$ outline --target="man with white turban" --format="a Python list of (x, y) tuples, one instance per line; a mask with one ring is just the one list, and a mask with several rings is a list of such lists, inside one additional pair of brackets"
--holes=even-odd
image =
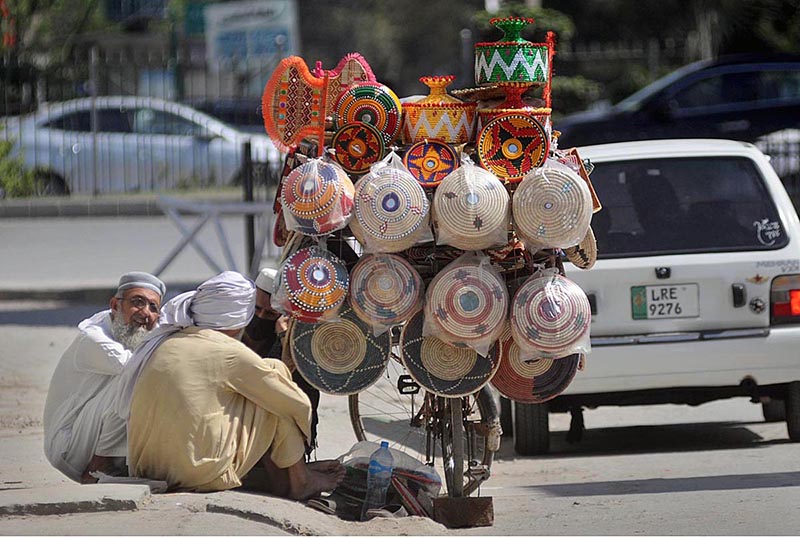
[(112, 474), (124, 473), (124, 459), (127, 449), (125, 422), (111, 410), (111, 404), (116, 398), (118, 376), (130, 359), (134, 348), (156, 324), (162, 299), (166, 289), (163, 282), (151, 274), (131, 271), (120, 278), (116, 293), (110, 300), (110, 307), (84, 320), (78, 325), (79, 333), (59, 361), (49, 387), (43, 416), (44, 452), (51, 464), (73, 480), (84, 482), (97, 482), (89, 473), (96, 471)]
[(128, 462), (131, 475), (166, 481), (171, 490), (216, 491), (239, 487), (250, 470), (260, 463), (268, 478), (262, 486), (267, 492), (296, 499), (304, 499), (335, 488), (345, 475), (339, 462), (329, 461), (306, 465), (304, 461), (304, 441), (309, 436), (310, 404), (308, 398), (294, 383), (286, 366), (278, 360), (261, 358), (236, 339), (253, 316), (255, 307), (255, 288), (252, 282), (238, 273), (227, 271), (206, 281), (194, 292), (181, 294), (163, 306), (161, 324), (136, 352), (126, 372), (117, 408), (121, 416), (128, 418)]

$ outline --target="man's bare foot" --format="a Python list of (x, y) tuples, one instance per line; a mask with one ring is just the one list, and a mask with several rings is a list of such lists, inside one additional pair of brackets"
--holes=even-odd
[(322, 472), (337, 471), (341, 470), (343, 473), (345, 470), (344, 466), (337, 460), (321, 460), (308, 463), (306, 465), (308, 469), (317, 471)]
[(323, 492), (332, 491), (341, 483), (345, 475), (345, 468), (336, 460), (327, 460), (306, 465), (303, 461), (288, 468), (289, 480), (289, 497), (295, 500), (305, 500), (318, 495)]
[(81, 476), (81, 484), (88, 484), (97, 483), (98, 479), (89, 474), (94, 471), (99, 471), (108, 474), (112, 474), (114, 467), (114, 462), (112, 457), (109, 457), (94, 455), (88, 464), (86, 469)]

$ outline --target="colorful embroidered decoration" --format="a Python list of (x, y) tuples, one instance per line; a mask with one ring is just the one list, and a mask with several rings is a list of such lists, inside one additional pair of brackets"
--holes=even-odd
[(366, 82), (375, 82), (376, 78), (371, 68), (363, 56), (357, 53), (349, 53), (341, 60), (333, 70), (322, 70), (321, 62), (317, 62), (311, 73), (318, 78), (326, 79), (326, 106), (325, 113), (326, 117), (334, 116), (337, 97), (355, 83)]
[(543, 163), (549, 152), (549, 138), (544, 128), (540, 122), (524, 113), (508, 113), (494, 118), (482, 128), (477, 141), (477, 152), (481, 166), (510, 183), (520, 182), (526, 174)]
[(441, 76), (439, 77), (421, 77), (419, 80), (430, 88), (429, 95), (415, 102), (408, 102), (403, 105), (404, 116), (402, 138), (405, 143), (413, 143), (430, 139), (439, 139), (446, 143), (459, 144), (469, 142), (472, 138), (475, 127), (475, 118), (476, 102), (465, 103), (458, 99), (447, 94), (445, 88), (455, 80), (455, 76)]
[(385, 85), (374, 82), (355, 83), (339, 96), (335, 110), (335, 117), (334, 121), (337, 128), (351, 123), (362, 122), (370, 124), (381, 132), (386, 144), (390, 144), (398, 134), (401, 128), (402, 112), (402, 105), (393, 91)]
[(369, 171), (371, 165), (382, 159), (385, 153), (384, 138), (380, 132), (369, 123), (359, 122), (344, 125), (336, 132), (331, 142), (331, 147), (334, 151), (334, 159), (347, 172), (356, 175), (360, 175)]
[(406, 167), (422, 186), (428, 188), (436, 187), (444, 178), (459, 166), (459, 160), (455, 151), (451, 146), (440, 140), (429, 139), (418, 142), (408, 148), (403, 158), (403, 162)]

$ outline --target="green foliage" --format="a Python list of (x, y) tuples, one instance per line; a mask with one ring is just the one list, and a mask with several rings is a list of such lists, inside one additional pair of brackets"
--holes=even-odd
[(35, 178), (33, 172), (24, 170), (23, 161), (21, 157), (11, 157), (10, 154), (14, 144), (13, 141), (0, 139), (0, 188), (8, 198), (32, 196), (35, 192)]
[[(559, 116), (586, 109), (600, 98), (602, 90), (602, 85), (595, 81), (580, 76), (564, 77), (557, 76), (553, 78), (552, 88), (553, 102), (555, 105), (553, 111), (554, 120), (557, 120)], [(554, 121), (554, 128), (558, 128), (557, 121)]]

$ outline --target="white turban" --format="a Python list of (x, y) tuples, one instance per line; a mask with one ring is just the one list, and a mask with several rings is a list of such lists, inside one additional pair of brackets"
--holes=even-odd
[(159, 324), (134, 351), (132, 356), (120, 375), (119, 396), (116, 405), (116, 411), (123, 419), (128, 420), (135, 384), (148, 361), (159, 345), (169, 336), (189, 326), (221, 330), (232, 330), (244, 328), (253, 317), (255, 309), (255, 288), (254, 283), (237, 272), (225, 271), (201, 284), (196, 291), (185, 292), (166, 302), (162, 307)]
[(274, 281), (277, 274), (277, 270), (270, 268), (262, 268), (255, 281), (256, 287), (270, 294), (274, 293)]

